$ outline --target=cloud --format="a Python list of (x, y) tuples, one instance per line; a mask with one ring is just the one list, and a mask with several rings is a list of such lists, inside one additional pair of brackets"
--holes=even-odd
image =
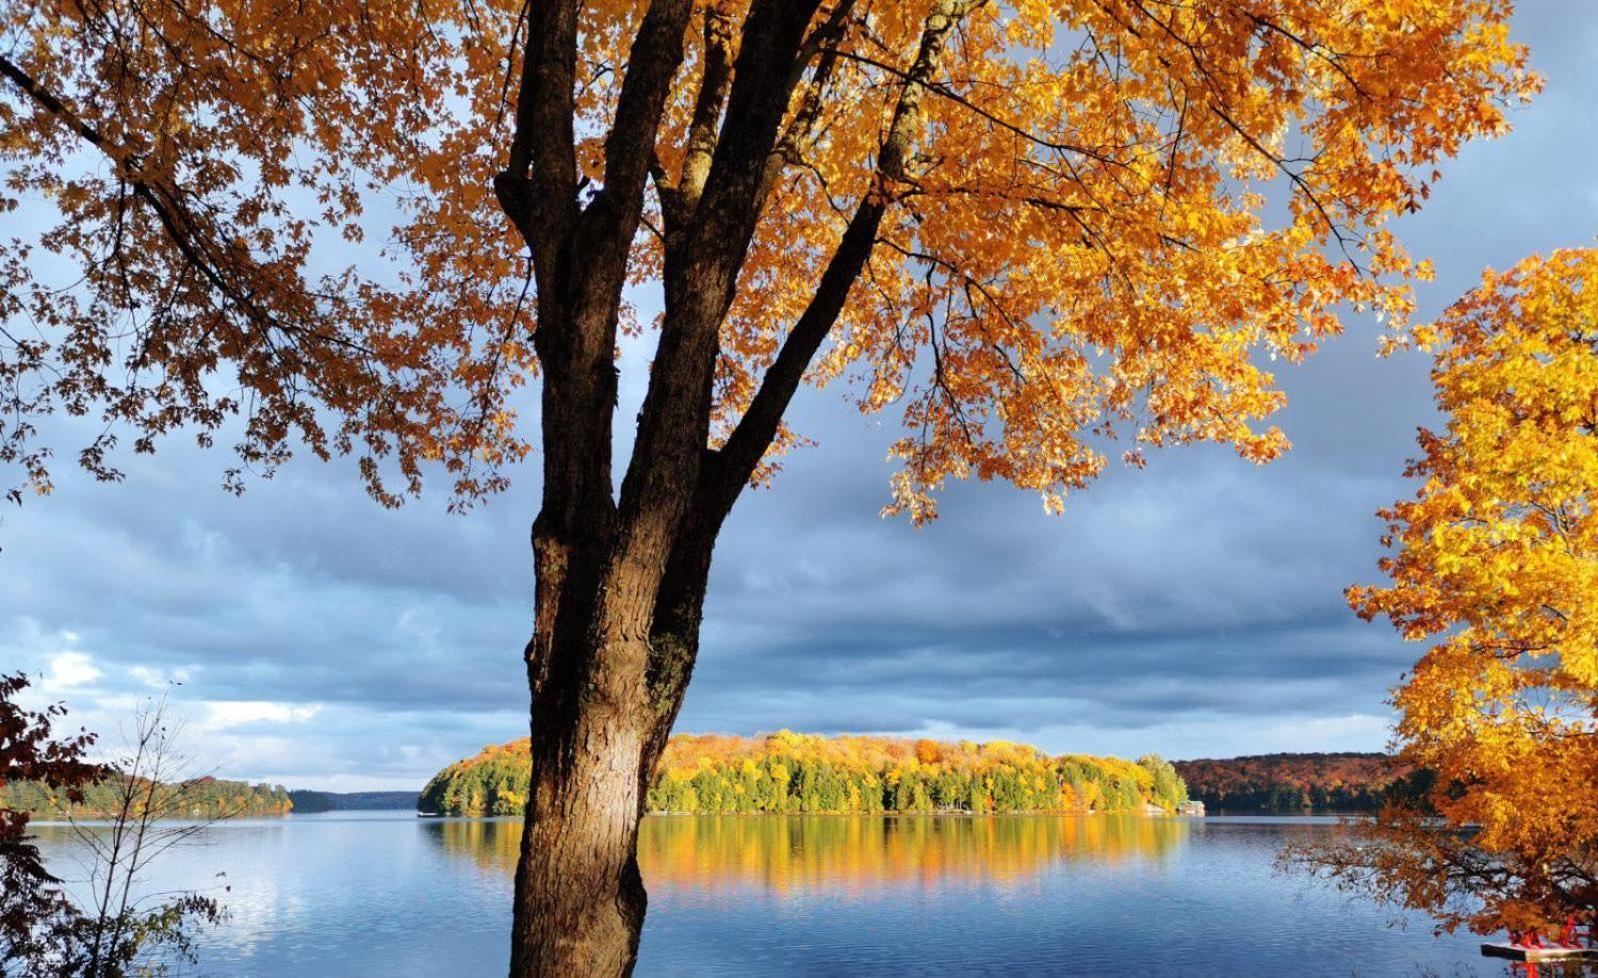
[(47, 670), (40, 683), (41, 690), (53, 693), (59, 693), (92, 683), (103, 675), (102, 671), (94, 665), (91, 657), (85, 653), (73, 651), (62, 651), (49, 659)]
[(140, 665), (133, 665), (127, 671), (129, 676), (151, 690), (165, 690), (174, 685), (180, 685), (190, 678), (190, 670), (181, 667), (163, 671)]
[(260, 724), (289, 724), (304, 723), (313, 719), (322, 711), (322, 704), (312, 704), (305, 706), (262, 701), (205, 701), (199, 704), (204, 711), (195, 726), (196, 731), (212, 732)]

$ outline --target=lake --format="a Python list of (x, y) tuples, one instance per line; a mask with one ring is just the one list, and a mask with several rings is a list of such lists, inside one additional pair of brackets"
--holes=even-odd
[[(1284, 843), (1334, 831), (1336, 819), (1245, 817), (1192, 819), (1095, 816), (896, 817), (651, 816), (641, 830), (640, 861), (651, 899), (637, 974), (702, 976), (911, 974), (918, 975), (1336, 976), (1508, 975), (1509, 968), (1479, 956), (1479, 940), (1466, 935), (1435, 938), (1423, 917), (1398, 918), (1370, 904), (1273, 872), (1272, 858)], [(505, 974), (511, 883), (521, 826), (511, 819), (416, 819), (411, 812), (337, 812), (220, 824), (199, 844), (167, 854), (155, 867), (151, 887), (193, 887), (217, 894), (232, 912), (229, 920), (201, 940), (200, 975), (286, 977)], [(37, 826), (51, 869), (69, 878), (79, 872), (68, 827)]]

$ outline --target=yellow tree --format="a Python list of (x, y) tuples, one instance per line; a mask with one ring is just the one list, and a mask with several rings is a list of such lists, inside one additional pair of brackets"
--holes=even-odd
[[(618, 974), (631, 968), (646, 901), (633, 854), (641, 803), (690, 679), (714, 541), (739, 495), (794, 438), (782, 419), (802, 381), (849, 380), (862, 409), (902, 415), (889, 511), (932, 519), (936, 491), (949, 477), (1001, 478), (1039, 493), (1051, 511), (1104, 468), (1108, 439), (1122, 436), (1132, 465), (1146, 447), (1208, 440), (1262, 463), (1287, 446), (1266, 420), (1282, 401), (1265, 361), (1297, 361), (1338, 328), (1342, 308), (1406, 316), (1409, 278), (1424, 274), (1387, 229), (1389, 218), (1422, 205), (1438, 164), (1466, 139), (1503, 130), (1503, 109), (1536, 87), (1507, 31), (1510, 0), (1018, 0), (537, 0), (420, 0), (400, 5), (338, 0), (12, 0), (0, 6), (0, 144), (10, 208), (33, 217), (0, 246), (2, 461), (20, 463), (34, 487), (49, 487), (49, 455), (31, 420), (51, 409), (104, 414), (114, 425), (79, 456), (94, 473), (116, 479), (114, 436), (132, 430), (137, 451), (182, 425), (205, 439), (241, 415), (240, 467), (271, 469), (300, 440), (315, 454), (356, 453), (371, 492), (390, 504), (415, 491), (430, 459), (445, 467), (463, 504), (502, 486), (506, 464), (540, 448), (543, 500), (533, 526), (536, 620), (526, 649), (535, 776), (516, 887), (513, 974)], [(619, 481), (613, 477), (619, 339), (654, 330), (647, 394)], [(518, 425), (516, 389), (537, 378), (537, 423)], [(630, 286), (655, 295), (662, 311), (646, 324), (628, 302)], [(350, 264), (342, 240), (384, 239)]]
[(1551, 930), (1573, 915), (1592, 923), (1598, 914), (1598, 485), (1598, 250), (1571, 250), (1529, 258), (1505, 274), (1492, 273), (1419, 336), (1437, 347), (1432, 377), (1447, 428), (1420, 433), (1421, 456), (1408, 471), (1423, 482), (1416, 497), (1382, 511), (1396, 555), (1382, 560), (1390, 585), (1349, 589), (1351, 605), (1366, 619), (1385, 614), (1407, 639), (1436, 641), (1397, 690), (1398, 741), (1403, 759), (1428, 773), (1415, 796), (1389, 805), (1376, 824), (1383, 846), (1345, 845), (1318, 854), (1321, 868), (1341, 881), (1432, 912), (1446, 928)]

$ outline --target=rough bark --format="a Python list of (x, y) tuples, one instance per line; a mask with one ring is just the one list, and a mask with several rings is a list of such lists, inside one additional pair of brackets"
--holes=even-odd
[[(511, 977), (627, 975), (633, 968), (647, 900), (636, 860), (637, 832), (648, 788), (683, 700), (695, 660), (714, 545), (723, 523), (777, 431), (783, 412), (867, 263), (895, 184), (906, 179), (922, 93), (963, 4), (937, 3), (882, 146), (874, 188), (859, 204), (806, 312), (794, 325), (748, 411), (721, 452), (707, 450), (713, 375), (723, 323), (764, 197), (824, 87), (834, 61), (820, 52), (842, 28), (847, 1), (814, 26), (819, 0), (755, 0), (741, 25), (736, 63), (726, 64), (728, 22), (723, 8), (713, 9), (705, 27), (711, 47), (695, 113), (690, 160), (677, 186), (669, 186), (652, 156), (663, 98), (680, 63), (691, 4), (684, 0), (652, 0), (636, 37), (607, 145), (605, 185), (585, 208), (578, 205), (569, 121), (576, 5), (558, 2), (533, 5), (513, 145), (495, 192), (534, 257), (539, 325), (534, 339), (543, 370), (544, 501), (532, 532), (536, 579), (534, 634), (527, 647), (533, 778), (516, 878)], [(612, 497), (611, 426), (617, 390), (613, 354), (628, 255), (652, 166), (667, 220), (664, 279), (666, 309), (635, 446), (617, 499)], [(795, 92), (809, 70), (811, 87), (793, 110)]]

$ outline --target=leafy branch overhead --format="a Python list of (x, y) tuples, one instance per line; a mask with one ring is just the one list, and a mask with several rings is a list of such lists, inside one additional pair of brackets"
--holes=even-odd
[[(647, 327), (602, 287), (613, 274), (660, 289), (667, 311), (656, 364), (682, 358), (705, 370), (657, 371), (639, 442), (673, 430), (673, 406), (711, 402), (709, 427), (683, 436), (717, 450), (714, 482), (766, 478), (771, 455), (796, 438), (780, 421), (800, 381), (849, 378), (864, 410), (896, 410), (904, 424), (891, 509), (930, 519), (933, 493), (948, 477), (1008, 478), (1054, 505), (1104, 468), (1104, 436), (1122, 436), (1135, 463), (1142, 447), (1207, 439), (1263, 462), (1287, 444), (1265, 420), (1282, 402), (1261, 355), (1297, 360), (1339, 327), (1339, 309), (1372, 308), (1401, 324), (1411, 309), (1406, 282), (1423, 274), (1385, 227), (1425, 198), (1437, 163), (1470, 137), (1503, 130), (1506, 108), (1535, 90), (1501, 0), (1216, 2), (892, 3), (846, 0), (820, 6), (678, 1), (570, 4), (115, 0), (94, 4), (54, 0), (0, 6), (0, 210), (0, 461), (19, 464), (36, 490), (50, 487), (50, 445), (38, 435), (39, 416), (56, 410), (104, 421), (77, 459), (102, 478), (116, 478), (118, 438), (145, 452), (173, 431), (239, 432), (234, 486), (247, 470), (269, 471), (302, 440), (315, 455), (355, 454), (371, 491), (390, 504), (417, 490), (427, 462), (442, 461), (462, 503), (498, 489), (533, 437), (517, 423), (521, 386), (546, 370), (588, 378), (593, 399), (611, 394), (618, 335)], [(592, 328), (539, 330), (551, 304), (593, 311)]]

